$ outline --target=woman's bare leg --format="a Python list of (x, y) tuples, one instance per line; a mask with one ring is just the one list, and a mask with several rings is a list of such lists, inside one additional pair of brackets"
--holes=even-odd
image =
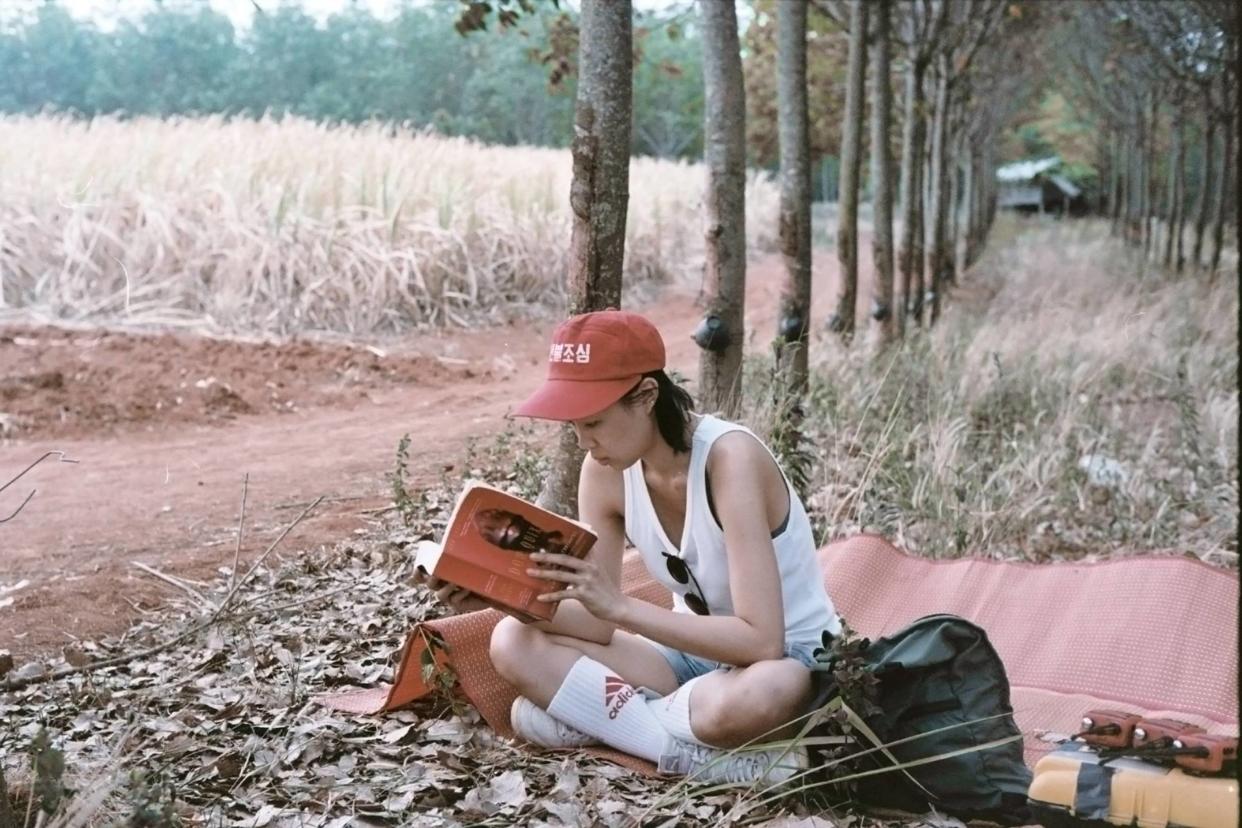
[[(805, 714), (812, 695), (810, 671), (794, 658), (760, 662), (749, 667), (714, 671), (695, 681), (689, 706), (691, 728), (696, 739), (718, 747), (735, 747), (755, 739), (780, 738), (790, 729), (781, 727)], [(545, 632), (508, 617), (498, 624), (491, 639), (491, 658), (499, 674), (516, 687), (520, 693), (546, 709), (575, 662), (584, 654), (609, 667), (628, 682), (667, 695), (676, 689), (675, 677), (665, 657), (645, 640), (624, 631), (616, 631), (611, 644), (604, 645)]]
[(491, 636), (490, 657), (498, 673), (517, 688), (518, 692), (545, 709), (560, 688), (573, 665), (585, 655), (607, 666), (628, 683), (666, 694), (676, 689), (676, 680), (671, 668), (663, 655), (646, 641), (630, 633), (618, 630), (607, 645), (556, 634), (550, 634), (512, 618), (505, 618), (498, 623)]
[[(693, 737), (706, 744), (724, 748), (737, 747), (753, 740), (766, 741), (787, 737), (795, 729), (788, 724), (806, 713), (812, 694), (810, 670), (794, 658), (759, 662), (748, 667), (714, 671), (695, 680), (680, 692), (689, 694), (689, 698), (663, 700), (656, 705), (675, 712), (659, 715), (677, 732), (677, 721), (685, 722), (687, 713)], [(682, 705), (679, 713), (674, 709), (678, 704)]]

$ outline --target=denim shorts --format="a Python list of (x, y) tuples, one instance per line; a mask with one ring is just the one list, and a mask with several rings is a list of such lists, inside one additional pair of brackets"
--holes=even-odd
[[(645, 641), (659, 651), (668, 662), (674, 674), (678, 687), (694, 678), (719, 669), (733, 669), (730, 665), (686, 653), (644, 638)], [(806, 666), (811, 667), (817, 663), (812, 652), (822, 645), (816, 642), (800, 643), (785, 642), (784, 657), (795, 659)]]

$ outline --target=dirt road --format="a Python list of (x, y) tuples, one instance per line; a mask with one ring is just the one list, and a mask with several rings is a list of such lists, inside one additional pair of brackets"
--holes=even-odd
[[(151, 334), (12, 325), (0, 327), (0, 480), (6, 480), (47, 451), (63, 451), (75, 464), (46, 461), (0, 495), (0, 517), (10, 514), (33, 488), (38, 491), (16, 519), (0, 525), (0, 647), (21, 656), (54, 651), (74, 640), (122, 631), (136, 615), (159, 605), (175, 588), (137, 567), (134, 561), (183, 578), (201, 579), (232, 563), (244, 474), (250, 476), (242, 559), (255, 556), (316, 496), (328, 498), (281, 547), (289, 556), (380, 529), (375, 510), (388, 502), (385, 475), (392, 469), (397, 441), (408, 431), (412, 438), (410, 470), (414, 484), (435, 479), (445, 465), (461, 460), (468, 440), (500, 432), (506, 411), (537, 385), (543, 373), (547, 324), (526, 324), (482, 331), (422, 334), (379, 346), (342, 343), (224, 341), (183, 334)], [(691, 293), (671, 289), (643, 311), (657, 323), (670, 346), (670, 364), (688, 376), (696, 376), (698, 352), (688, 336), (701, 313)], [(747, 325), (750, 347), (764, 347), (771, 340), (783, 271), (777, 256), (754, 261), (748, 273)], [(822, 253), (815, 258), (815, 320), (823, 321), (835, 295), (836, 262)], [(870, 296), (865, 275), (860, 305)]]

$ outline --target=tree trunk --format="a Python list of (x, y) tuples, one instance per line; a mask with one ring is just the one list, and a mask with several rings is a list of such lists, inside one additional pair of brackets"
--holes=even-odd
[(1166, 227), (1166, 235), (1162, 263), (1165, 268), (1171, 270), (1174, 265), (1175, 251), (1180, 257), (1180, 234), (1181, 222), (1184, 151), (1183, 128), (1179, 112), (1175, 115), (1172, 132), (1173, 143), (1167, 188), (1165, 217)]
[(938, 321), (941, 303), (941, 295), (947, 282), (947, 273), (952, 264), (947, 249), (948, 189), (947, 173), (947, 133), (950, 65), (947, 55), (942, 53), (939, 57), (937, 71), (937, 87), (932, 142), (932, 223), (930, 266), (930, 290), (929, 325), (934, 325)]
[(850, 0), (850, 28), (846, 106), (841, 153), (841, 176), (838, 218), (837, 253), (839, 263), (840, 285), (836, 309), (830, 326), (847, 343), (852, 339), (855, 327), (858, 261), (857, 220), (861, 163), (868, 4), (862, 0)]
[(972, 173), (972, 204), (967, 259), (968, 267), (977, 262), (981, 254), (987, 232), (987, 213), (988, 185), (989, 177), (994, 175), (991, 168), (989, 151), (993, 140), (991, 134), (981, 138), (979, 152), (973, 160)]
[(700, 345), (700, 407), (732, 417), (739, 407), (742, 362), (746, 253), (745, 218), (745, 145), (744, 124), (745, 102), (735, 3), (703, 0), (702, 5), (705, 94), (705, 158), (708, 169), (705, 274), (706, 315), (696, 338)]
[(807, 88), (807, 3), (778, 3), (778, 118), (780, 165), (780, 242), (785, 271), (785, 279), (780, 302), (778, 333), (778, 362), (787, 389), (794, 398), (806, 388), (808, 375), (808, 336), (811, 301), (811, 212), (810, 163)]
[(1129, 184), (1130, 194), (1129, 215), (1127, 223), (1129, 243), (1133, 246), (1140, 246), (1142, 241), (1141, 234), (1141, 224), (1143, 193), (1144, 186), (1141, 161), (1143, 154), (1142, 123), (1141, 115), (1138, 119), (1135, 136), (1130, 144), (1130, 152), (1129, 165), (1131, 176)]
[(1150, 258), (1153, 245), (1153, 215), (1155, 211), (1156, 169), (1157, 99), (1154, 93), (1151, 97), (1150, 120), (1144, 124), (1145, 145), (1142, 159), (1144, 184), (1143, 193), (1142, 231), (1145, 257)]
[(1133, 246), (1141, 242), (1138, 233), (1142, 184), (1141, 177), (1141, 172), (1138, 159), (1141, 155), (1141, 147), (1137, 133), (1128, 143), (1128, 152), (1127, 165), (1128, 169), (1127, 188), (1129, 195), (1127, 207), (1126, 233), (1127, 243)]
[(1223, 121), (1223, 152), (1221, 158), (1220, 173), (1217, 179), (1213, 231), (1213, 247), (1209, 270), (1210, 278), (1215, 278), (1219, 269), (1223, 245), (1223, 228), (1228, 207), (1229, 185), (1234, 173), (1232, 167), (1234, 146), (1233, 119), (1227, 116)]
[(951, 267), (946, 272), (947, 284), (957, 284), (956, 266), (958, 253), (959, 233), (959, 202), (961, 198), (962, 181), (961, 176), (961, 136), (954, 136), (947, 160), (947, 173), (949, 186), (946, 249)]
[(1212, 116), (1212, 102), (1209, 90), (1205, 89), (1204, 112), (1204, 139), (1202, 168), (1195, 223), (1195, 238), (1192, 253), (1192, 261), (1195, 268), (1200, 267), (1204, 235), (1208, 219), (1214, 161), (1215, 129), (1215, 120)]
[(1134, 136), (1130, 134), (1123, 138), (1124, 151), (1123, 158), (1123, 178), (1122, 183), (1124, 204), (1123, 209), (1122, 232), (1123, 239), (1126, 245), (1131, 245), (1133, 241), (1134, 200), (1136, 191), (1134, 184)]
[(1184, 229), (1187, 216), (1187, 209), (1186, 198), (1187, 192), (1185, 163), (1187, 144), (1183, 119), (1179, 118), (1179, 134), (1180, 144), (1176, 163), (1179, 181), (1176, 197), (1176, 225), (1174, 229), (1175, 239), (1175, 269), (1178, 274), (1182, 273), (1185, 264)]
[(917, 160), (915, 171), (915, 192), (918, 202), (914, 217), (913, 247), (911, 251), (911, 260), (913, 269), (912, 278), (911, 295), (913, 302), (909, 313), (910, 319), (917, 326), (922, 327), (926, 287), (925, 283), (926, 259), (925, 255), (926, 239), (926, 220), (928, 200), (926, 196), (928, 173), (930, 162), (930, 149), (925, 136), (920, 145), (916, 146)]
[(976, 225), (975, 218), (977, 198), (975, 191), (977, 186), (976, 175), (977, 158), (972, 150), (968, 148), (963, 172), (964, 178), (962, 186), (963, 200), (962, 210), (965, 220), (965, 245), (963, 255), (963, 268), (969, 268), (974, 262), (976, 253), (974, 243), (974, 237)]
[(891, 0), (879, 0), (874, 5), (876, 15), (872, 85), (871, 171), (873, 194), (873, 233), (872, 244), (874, 279), (873, 286), (872, 319), (877, 322), (879, 342), (883, 347), (895, 340), (897, 334), (893, 301), (893, 189), (890, 151), (891, 99), (889, 47)]
[(1113, 221), (1109, 228), (1109, 232), (1115, 236), (1122, 221), (1122, 208), (1125, 203), (1125, 192), (1123, 188), (1124, 150), (1124, 142), (1118, 133), (1114, 130), (1112, 140), (1112, 155), (1109, 160), (1110, 172), (1112, 176), (1112, 184), (1109, 188), (1109, 200), (1108, 210)]
[(994, 135), (986, 147), (986, 152), (984, 170), (986, 178), (983, 183), (986, 196), (980, 237), (982, 246), (984, 244), (994, 221), (998, 198), (998, 185), (995, 177), (998, 166), (995, 159), (996, 149), (996, 139)]
[[(573, 218), (568, 279), (569, 315), (620, 306), (628, 194), (628, 175), (631, 144), (632, 16), (630, 0), (583, 0), (579, 26), (579, 79), (576, 93), (570, 204)], [(577, 481), (583, 456), (571, 427), (564, 426), (538, 501), (540, 505), (564, 515), (577, 516)]]
[(898, 255), (900, 275), (894, 303), (898, 335), (904, 335), (906, 318), (913, 306), (911, 294), (914, 264), (915, 232), (918, 222), (916, 217), (922, 204), (920, 167), (922, 163), (922, 150), (924, 126), (922, 93), (924, 65), (911, 48), (906, 75), (901, 165), (900, 174), (901, 212), (901, 238)]
[(986, 214), (984, 225), (984, 237), (989, 233), (994, 221), (998, 203), (998, 186), (995, 180), (995, 173), (997, 168), (994, 157), (994, 141), (989, 145), (988, 156), (989, 160), (986, 168), (988, 172)]

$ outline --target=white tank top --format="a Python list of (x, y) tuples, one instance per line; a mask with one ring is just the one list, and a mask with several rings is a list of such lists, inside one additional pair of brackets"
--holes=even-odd
[[(694, 589), (694, 581), (681, 585), (670, 575), (664, 553), (683, 559), (694, 576), (713, 615), (734, 615), (724, 534), (709, 506), (705, 464), (712, 446), (719, 437), (733, 431), (742, 431), (756, 438), (746, 427), (710, 416), (702, 416), (693, 435), (687, 483), (687, 499), (683, 535), (678, 544), (668, 538), (655, 511), (645, 480), (641, 460), (624, 470), (625, 510), (625, 531), (631, 543), (639, 550), (652, 577), (672, 590), (675, 612), (690, 612), (683, 596)], [(790, 507), (783, 529), (773, 539), (780, 579), (784, 611), (786, 644), (820, 644), (823, 630), (839, 635), (841, 622), (824, 587), (824, 578), (816, 559), (816, 549), (805, 507), (786, 479)]]

